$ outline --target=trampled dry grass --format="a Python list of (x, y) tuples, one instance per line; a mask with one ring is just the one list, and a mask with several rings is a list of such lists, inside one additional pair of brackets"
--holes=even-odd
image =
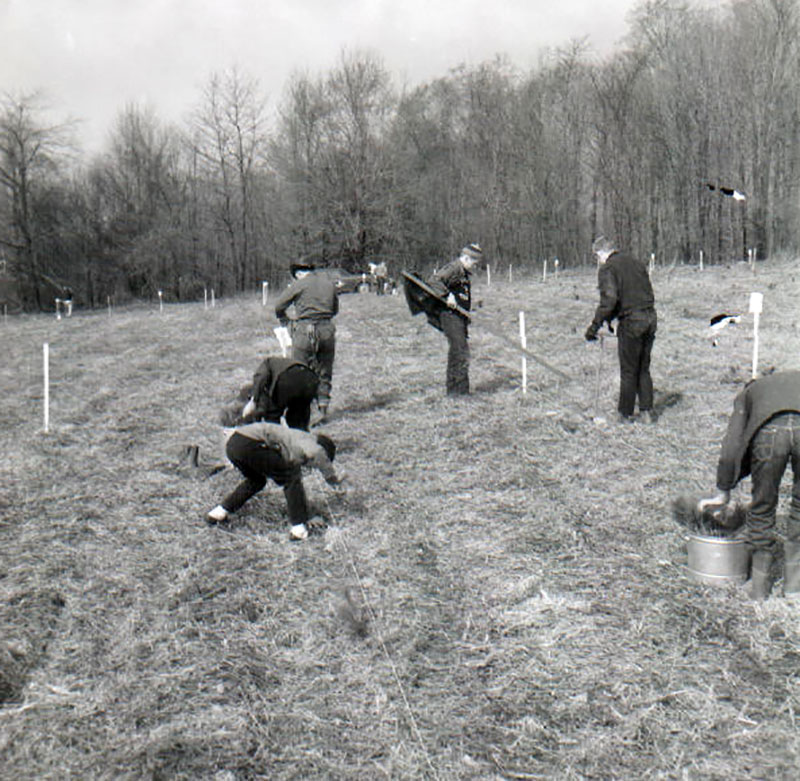
[[(445, 340), (420, 318), (411, 318), (401, 297), (343, 296), (330, 432), (352, 487), (341, 499), (311, 474), (307, 481), (311, 502), (332, 520), (327, 532), (302, 544), (289, 543), (282, 493), (273, 486), (246, 506), (230, 531), (206, 527), (202, 515), (237, 479), (229, 469), (206, 479), (178, 463), (181, 446), (198, 443), (204, 464), (219, 459), (218, 409), (276, 345), (258, 294), (206, 310), (199, 304), (76, 315), (70, 320), (23, 316), (3, 322), (0, 585), (0, 767), (7, 778), (404, 778), (474, 779), (555, 778), (793, 778), (800, 761), (796, 712), (800, 706), (800, 610), (777, 594), (762, 604), (747, 602), (738, 590), (708, 587), (687, 578), (681, 532), (669, 515), (676, 494), (712, 491), (717, 450), (733, 398), (750, 367), (753, 321), (746, 313), (750, 290), (766, 294), (761, 327), (761, 366), (800, 367), (797, 265), (784, 263), (709, 269), (659, 269), (653, 274), (661, 319), (652, 370), (664, 412), (657, 427), (598, 425), (593, 416), (613, 417), (617, 380), (616, 345), (583, 343), (596, 296), (593, 272), (508, 282), (501, 274), (475, 285), (484, 303), (471, 334), (473, 396), (457, 401), (443, 395)], [(515, 336), (519, 309), (527, 312), (529, 348), (573, 375), (567, 384), (531, 361), (529, 393), (519, 393), (519, 356), (480, 327), (481, 318)], [(709, 316), (732, 309), (746, 314), (712, 349), (705, 331)], [(42, 344), (51, 350), (51, 432), (42, 434)]]

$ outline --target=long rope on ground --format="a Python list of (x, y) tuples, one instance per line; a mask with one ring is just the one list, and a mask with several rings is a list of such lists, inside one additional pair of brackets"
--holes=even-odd
[[(435, 780), (439, 778), (428, 751), (419, 728), (397, 668), (388, 650), (377, 623), (377, 615), (367, 593), (351, 552), (343, 535), (339, 535), (338, 539), (346, 555), (347, 562), (352, 570), (360, 591), (363, 602), (368, 611), (370, 619), (373, 624), (380, 647), (387, 660), (409, 718), (413, 733), (422, 751), (428, 766)], [(330, 519), (334, 522), (335, 518), (326, 494), (320, 473), (314, 472), (322, 490), (323, 500)]]

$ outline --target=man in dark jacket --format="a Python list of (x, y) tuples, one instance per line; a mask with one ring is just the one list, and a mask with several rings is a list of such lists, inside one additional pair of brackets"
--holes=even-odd
[(292, 357), (312, 368), (319, 376), (319, 384), (317, 398), (322, 420), (326, 419), (330, 400), (336, 340), (336, 330), (332, 319), (339, 311), (339, 302), (334, 282), (324, 269), (318, 269), (308, 260), (291, 264), (290, 270), (294, 280), (279, 297), (275, 305), (275, 314), (283, 326), (288, 324), (287, 308), (294, 305), (294, 317), (291, 325)]
[(312, 401), (317, 397), (319, 380), (315, 372), (305, 364), (293, 358), (278, 356), (269, 356), (260, 364), (253, 377), (252, 408), (249, 412), (253, 420), (279, 423), (283, 417), (289, 427), (308, 431), (310, 422)]
[(791, 461), (794, 479), (786, 536), (784, 594), (800, 594), (800, 371), (789, 371), (765, 376), (751, 382), (737, 395), (722, 445), (717, 470), (717, 495), (699, 503), (701, 509), (708, 505), (729, 503), (731, 491), (741, 479), (751, 474), (751, 502), (745, 527), (745, 538), (752, 550), (750, 594), (755, 598), (763, 599), (770, 593), (772, 582), (772, 567), (777, 541), (774, 528), (781, 480), (787, 465)]
[(456, 395), (469, 394), (468, 319), (457, 311), (456, 307), (468, 312), (471, 306), (471, 273), (483, 258), (482, 250), (478, 244), (469, 244), (462, 249), (458, 257), (433, 274), (427, 285), (446, 303), (447, 308), (442, 307), (437, 315), (427, 314), (429, 322), (443, 332), (448, 341), (448, 356), (446, 376), (446, 388), (448, 395)]
[(613, 319), (617, 320), (618, 353), (620, 366), (620, 383), (618, 410), (620, 422), (632, 422), (635, 404), (638, 396), (640, 418), (646, 422), (656, 422), (653, 407), (653, 385), (650, 373), (650, 360), (657, 327), (657, 317), (654, 305), (654, 294), (645, 264), (629, 255), (619, 252), (609, 240), (601, 236), (593, 244), (592, 249), (599, 262), (598, 281), (600, 301), (585, 337), (589, 341), (595, 340), (604, 322), (608, 322), (610, 330)]

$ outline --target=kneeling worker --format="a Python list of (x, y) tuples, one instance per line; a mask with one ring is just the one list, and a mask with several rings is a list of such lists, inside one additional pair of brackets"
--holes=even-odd
[(315, 372), (302, 362), (295, 359), (278, 356), (269, 356), (260, 364), (253, 377), (252, 406), (246, 408), (244, 415), (249, 415), (255, 420), (280, 423), (282, 416), (289, 427), (308, 431), (311, 417), (311, 405), (317, 395), (319, 380)]

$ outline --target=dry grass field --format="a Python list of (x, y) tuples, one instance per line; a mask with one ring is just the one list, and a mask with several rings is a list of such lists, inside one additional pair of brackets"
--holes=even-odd
[[(0, 321), (3, 349), (0, 365), (0, 777), (14, 779), (796, 779), (800, 760), (800, 606), (783, 600), (780, 582), (767, 602), (749, 603), (738, 587), (709, 587), (688, 578), (683, 534), (669, 513), (676, 494), (713, 492), (717, 452), (734, 396), (750, 371), (754, 324), (747, 312), (750, 291), (764, 292), (760, 367), (800, 368), (800, 268), (792, 262), (725, 268), (658, 268), (653, 276), (660, 318), (652, 369), (662, 413), (657, 426), (601, 424), (592, 418), (613, 420), (618, 374), (614, 340), (583, 342), (597, 297), (592, 270), (539, 279), (478, 278), (474, 294), (483, 301), (471, 335), (473, 395), (455, 400), (444, 396), (445, 340), (420, 317), (411, 318), (402, 297), (342, 296), (331, 420), (323, 429), (338, 441), (337, 463), (348, 473), (349, 493), (340, 498), (312, 473), (306, 481), (311, 503), (330, 520), (327, 531), (302, 543), (290, 543), (282, 493), (273, 484), (245, 507), (228, 530), (206, 526), (203, 515), (237, 480), (231, 469), (209, 477), (180, 463), (181, 447), (197, 443), (204, 465), (220, 459), (218, 410), (252, 373), (263, 355), (278, 350), (259, 292), (205, 309), (202, 303), (83, 313), (64, 320), (30, 315)], [(481, 319), (516, 336), (518, 311), (526, 311), (528, 347), (572, 375), (568, 383), (530, 361), (528, 394), (521, 395), (519, 355), (481, 327)], [(50, 344), (50, 433), (42, 433), (42, 343)], [(724, 311), (745, 314), (711, 346), (707, 318)]]

